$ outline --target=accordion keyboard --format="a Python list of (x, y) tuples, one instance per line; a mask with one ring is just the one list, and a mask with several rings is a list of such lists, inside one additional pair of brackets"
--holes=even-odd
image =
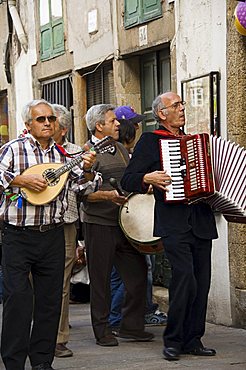
[(184, 183), (182, 173), (181, 159), (180, 146), (180, 140), (175, 140), (172, 139), (168, 140), (161, 140), (161, 144), (162, 160), (163, 168), (172, 179), (172, 183), (168, 187), (168, 191), (165, 195), (166, 201), (181, 201), (185, 198), (184, 187)]

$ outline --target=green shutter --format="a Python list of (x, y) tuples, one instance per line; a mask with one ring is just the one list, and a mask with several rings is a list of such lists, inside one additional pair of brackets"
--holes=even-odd
[(64, 33), (63, 20), (61, 19), (58, 21), (54, 22), (52, 26), (53, 40), (53, 51), (54, 55), (61, 54), (64, 50)]
[(142, 19), (143, 22), (149, 20), (162, 16), (162, 10), (161, 1), (159, 0), (142, 0), (142, 8), (143, 12)]
[[(51, 14), (51, 0), (49, 0), (49, 8), (46, 9), (49, 11), (49, 23), (45, 24), (40, 27), (40, 48), (41, 60), (46, 60), (56, 56), (64, 53), (65, 49), (64, 40), (64, 26), (62, 17), (53, 17)], [(42, 6), (41, 1), (38, 6)]]
[(161, 0), (125, 0), (124, 24), (124, 25), (126, 29), (151, 20), (162, 16), (162, 4)]
[(153, 118), (152, 113), (152, 105), (153, 99), (157, 96), (158, 92), (157, 81), (157, 64), (156, 53), (151, 53), (146, 55), (141, 58), (141, 90), (142, 106), (142, 110), (146, 116), (146, 118), (143, 123), (143, 131), (152, 131), (156, 128), (156, 124)]
[(41, 59), (46, 59), (51, 57), (52, 55), (52, 48), (53, 50), (52, 41), (52, 30), (50, 24), (41, 27)]
[(140, 4), (139, 0), (125, 0), (124, 22), (125, 29), (126, 28), (127, 28), (135, 25), (139, 23), (141, 9), (140, 8)]

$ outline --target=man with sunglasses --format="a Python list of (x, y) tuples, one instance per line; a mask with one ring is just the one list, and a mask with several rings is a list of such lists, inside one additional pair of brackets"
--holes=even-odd
[(96, 159), (95, 152), (84, 154), (80, 169), (77, 165), (70, 171), (68, 180), (57, 197), (48, 204), (38, 205), (31, 204), (21, 195), (20, 188), (24, 187), (38, 193), (47, 188), (47, 182), (39, 171), (35, 174), (25, 174), (25, 170), (30, 167), (42, 163), (62, 162), (67, 163), (68, 159), (59, 149), (52, 138), (54, 131), (56, 120), (55, 112), (51, 104), (44, 100), (33, 100), (24, 107), (22, 114), (28, 133), (26, 136), (11, 141), (3, 146), (0, 151), (0, 190), (5, 193), (5, 201), (3, 235), (2, 245), (3, 251), (4, 294), (3, 305), (3, 319), (1, 345), (1, 354), (6, 370), (24, 370), (27, 356), (29, 356), (33, 370), (51, 370), (54, 356), (61, 306), (63, 281), (65, 248), (64, 243), (64, 215), (67, 209), (67, 200), (68, 188), (71, 183), (79, 190), (93, 191), (97, 184), (94, 173), (90, 171)]
[(181, 353), (202, 356), (215, 356), (216, 350), (204, 347), (201, 340), (205, 332), (205, 325), (208, 295), (210, 286), (211, 272), (211, 255), (212, 239), (218, 238), (214, 216), (209, 206), (201, 201), (194, 204), (180, 203), (165, 203), (164, 198), (164, 192), (168, 191), (168, 187), (172, 180), (166, 171), (162, 171), (159, 146), (159, 140), (165, 138), (177, 138), (184, 135), (183, 128), (185, 124), (185, 104), (176, 93), (168, 92), (158, 96), (153, 102), (152, 107), (153, 115), (159, 125), (158, 129), (154, 132), (148, 132), (143, 134), (136, 145), (130, 162), (121, 181), (122, 188), (127, 191), (141, 193), (147, 192), (149, 185), (153, 186), (155, 201), (154, 236), (161, 236), (166, 255), (171, 265), (172, 275), (169, 285), (169, 307), (167, 325), (163, 335), (164, 343), (163, 353), (166, 360), (179, 360)]

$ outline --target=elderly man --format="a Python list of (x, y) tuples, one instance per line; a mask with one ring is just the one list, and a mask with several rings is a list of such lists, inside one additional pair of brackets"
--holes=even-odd
[[(58, 357), (69, 357), (73, 356), (73, 351), (66, 346), (69, 339), (69, 305), (70, 285), (70, 281), (73, 264), (75, 260), (77, 239), (77, 232), (76, 223), (79, 217), (76, 193), (70, 188), (68, 190), (68, 208), (64, 216), (65, 253), (65, 266), (64, 273), (63, 292), (61, 313), (56, 345), (55, 356)], [(80, 152), (81, 148), (77, 145), (68, 141), (67, 137), (72, 124), (72, 120), (70, 112), (64, 106), (57, 104), (52, 104), (57, 118), (55, 125), (55, 133), (53, 137), (54, 141), (63, 147), (67, 153), (71, 154)]]
[(217, 238), (216, 226), (213, 214), (209, 206), (203, 202), (198, 202), (194, 204), (182, 203), (166, 203), (163, 198), (171, 182), (170, 176), (162, 169), (160, 152), (159, 147), (161, 138), (182, 138), (185, 122), (185, 104), (176, 93), (168, 92), (158, 96), (154, 101), (152, 107), (154, 117), (159, 124), (159, 129), (154, 132), (144, 133), (136, 145), (133, 155), (122, 179), (121, 186), (128, 191), (143, 193), (147, 191), (150, 184), (153, 186), (155, 202), (154, 236), (161, 236), (166, 255), (172, 267), (172, 276), (169, 286), (169, 306), (167, 326), (164, 332), (164, 358), (170, 361), (179, 359), (181, 353), (191, 354), (201, 356), (212, 356), (216, 354), (215, 350), (203, 346), (201, 339), (204, 334), (208, 294), (210, 286), (211, 270), (211, 255), (212, 239)]
[[(1, 353), (4, 364), (7, 370), (24, 370), (28, 354), (33, 370), (51, 370), (54, 356), (61, 306), (64, 266), (64, 215), (67, 209), (67, 194), (70, 181), (74, 181), (81, 190), (86, 188), (94, 177), (94, 173), (87, 173), (96, 160), (95, 152), (84, 155), (82, 165), (86, 172), (77, 167), (70, 172), (68, 181), (65, 181), (63, 189), (48, 203), (45, 202), (46, 192), (49, 188), (48, 181), (44, 177), (41, 169), (36, 165), (50, 163), (51, 168), (53, 162), (66, 163), (67, 159), (58, 149), (52, 138), (55, 131), (56, 116), (53, 107), (46, 100), (33, 100), (24, 107), (22, 116), (29, 134), (5, 144), (0, 150), (0, 189), (5, 192), (6, 201), (3, 217), (2, 261), (4, 276), (3, 318), (1, 345)], [(22, 194), (21, 189), (32, 195), (32, 204)], [(37, 205), (36, 199), (41, 193), (44, 201)], [(32, 173), (26, 173), (26, 170), (34, 165)], [(29, 279), (32, 274), (32, 285)]]
[[(153, 334), (144, 331), (144, 321), (147, 275), (147, 269), (144, 256), (137, 251), (131, 246), (121, 230), (118, 221), (119, 206), (126, 203), (127, 199), (124, 195), (120, 195), (110, 184), (109, 178), (113, 177), (119, 182), (129, 160), (128, 152), (121, 143), (115, 142), (115, 150), (102, 156), (98, 154), (95, 169), (103, 175), (103, 184), (101, 189), (83, 198), (85, 244), (87, 249), (88, 265), (90, 278), (91, 296), (91, 315), (93, 328), (97, 344), (103, 346), (118, 346), (118, 341), (112, 334), (112, 330), (108, 322), (111, 301), (110, 282), (110, 277), (113, 265), (117, 268), (126, 288), (125, 300), (123, 305), (121, 326), (118, 335), (122, 338), (138, 341), (148, 341), (153, 339)], [(87, 144), (91, 146), (101, 139), (108, 135), (117, 141), (119, 137), (119, 123), (114, 112), (114, 106), (107, 104), (93, 105), (86, 114), (87, 127), (92, 135), (91, 140)]]

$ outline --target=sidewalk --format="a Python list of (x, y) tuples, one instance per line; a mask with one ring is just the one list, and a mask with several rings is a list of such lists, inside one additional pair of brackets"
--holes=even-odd
[[(153, 342), (141, 343), (119, 340), (119, 347), (101, 347), (96, 345), (90, 322), (89, 304), (77, 304), (75, 305), (70, 305), (70, 311), (71, 337), (68, 347), (72, 349), (74, 353), (74, 357), (61, 359), (55, 358), (53, 365), (54, 369), (59, 370), (77, 370), (88, 369), (115, 370), (126, 369), (130, 370), (134, 369), (145, 370), (178, 369), (210, 370), (226, 370), (230, 369), (237, 370), (246, 370), (246, 330), (208, 324), (204, 341), (204, 345), (217, 349), (217, 355), (214, 357), (199, 357), (183, 355), (179, 361), (173, 362), (169, 362), (163, 359), (162, 352), (162, 339), (163, 327), (149, 327), (145, 329), (155, 334), (155, 339)], [(4, 369), (2, 362), (0, 361), (0, 369)], [(32, 369), (27, 363), (26, 370)], [(2, 305), (0, 305), (0, 314), (2, 311)]]

